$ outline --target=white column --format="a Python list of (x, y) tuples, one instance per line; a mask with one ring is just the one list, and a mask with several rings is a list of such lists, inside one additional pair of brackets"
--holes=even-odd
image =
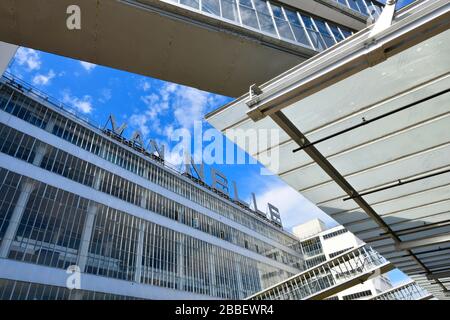
[(141, 195), (140, 203), (140, 207), (144, 208), (145, 210), (147, 202), (147, 197), (148, 193), (144, 191), (143, 191)]
[(98, 171), (96, 172), (95, 173), (94, 184), (93, 188), (96, 190), (99, 190), (101, 185), (103, 174), (102, 174)]
[(52, 132), (55, 125), (55, 121), (52, 117), (47, 123), (45, 129), (48, 132)]
[(211, 296), (216, 296), (217, 292), (216, 293), (217, 288), (216, 275), (215, 264), (213, 252), (211, 252), (211, 253), (208, 257), (208, 263), (210, 271), (210, 280), (211, 292)]
[(83, 228), (81, 239), (80, 246), (78, 253), (78, 262), (77, 264), (82, 272), (85, 272), (85, 268), (87, 263), (88, 252), (90, 244), (90, 240), (92, 235), (94, 225), (95, 217), (97, 213), (97, 204), (92, 204), (88, 206), (85, 222)]
[(25, 180), (22, 184), (20, 194), (13, 212), (9, 222), (9, 224), (1, 243), (0, 250), (0, 258), (7, 258), (8, 256), (11, 245), (15, 237), (17, 231), (24, 212), (30, 196), (35, 187), (35, 183), (29, 180)]
[[(36, 149), (36, 153), (33, 161), (33, 165), (40, 166), (44, 157), (48, 151), (48, 149), (47, 145), (41, 142), (38, 142), (38, 145)], [(54, 119), (50, 119), (47, 123), (45, 127), (46, 132), (50, 132), (53, 130), (55, 123)]]
[(179, 290), (184, 290), (185, 277), (184, 258), (184, 236), (180, 234), (180, 239), (178, 243), (177, 244), (177, 274), (179, 278), (179, 284)]
[(74, 289), (72, 289), (69, 297), (69, 300), (83, 300), (83, 294), (80, 290)]
[(142, 270), (143, 251), (144, 247), (144, 241), (145, 225), (142, 221), (139, 228), (137, 247), (136, 252), (136, 267), (134, 279), (135, 282), (139, 283), (141, 282)]
[[(30, 196), (36, 185), (35, 183), (30, 180), (26, 180), (22, 185), (21, 192), (15, 208), (11, 217), (9, 224), (2, 241), (0, 248), (0, 257), (5, 258), (8, 256), (12, 242), (16, 234), (19, 225), (21, 220), (28, 201)], [(48, 150), (46, 144), (39, 143), (38, 147), (37, 147), (35, 156), (33, 160), (33, 165), (40, 166), (44, 157)], [(45, 130), (49, 130), (51, 131), (54, 125), (54, 121), (49, 121), (46, 126)]]
[(240, 262), (238, 261), (236, 264), (237, 281), (237, 285), (239, 294), (239, 298), (242, 299), (246, 297), (240, 295), (243, 295), (244, 290), (243, 285), (242, 275), (241, 266)]
[(44, 157), (47, 152), (47, 146), (41, 143), (40, 142), (38, 147), (37, 147), (35, 156), (33, 161), (33, 165), (40, 166)]

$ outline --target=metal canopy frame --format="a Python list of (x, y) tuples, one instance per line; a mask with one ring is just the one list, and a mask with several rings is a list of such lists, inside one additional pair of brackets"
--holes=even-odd
[[(448, 29), (450, 25), (450, 13), (448, 9), (448, 0), (432, 0), (430, 5), (419, 11), (399, 12), (396, 17), (400, 20), (389, 28), (376, 33), (370, 36), (371, 28), (360, 31), (354, 36), (326, 51), (290, 70), (260, 87), (262, 93), (254, 96), (247, 103), (250, 108), (247, 114), (253, 121), (258, 121), (299, 101), (363, 70), (372, 67), (405, 50)], [(215, 113), (207, 114), (207, 118)], [(302, 68), (307, 64), (309, 68)]]
[[(414, 225), (408, 229), (395, 230), (395, 226), (388, 224), (362, 196), (366, 191), (359, 193), (356, 189), (308, 139), (305, 135), (286, 115), (285, 108), (368, 68), (377, 65), (398, 54), (449, 29), (450, 25), (450, 3), (446, 0), (429, 0), (419, 2), (396, 14), (394, 24), (372, 33), (374, 28), (369, 28), (360, 32), (332, 48), (260, 86), (249, 95), (245, 95), (237, 100), (207, 115), (207, 119), (215, 116), (235, 104), (244, 104), (248, 106), (247, 117), (255, 121), (268, 117), (287, 134), (288, 138), (295, 142), (358, 206), (369, 218), (355, 221), (374, 221), (377, 226), (360, 231), (383, 231), (375, 237), (370, 236), (369, 240), (375, 242), (377, 248), (384, 248), (387, 258), (407, 272), (416, 276), (419, 284), (432, 293), (444, 293), (448, 291), (441, 278), (433, 278), (433, 285), (426, 279), (427, 275), (435, 274), (447, 265), (439, 263), (439, 256), (433, 256), (433, 263), (429, 266), (430, 257), (425, 253), (440, 250), (435, 247), (437, 243), (446, 243), (450, 241), (449, 236), (426, 237), (425, 241), (408, 241), (408, 234), (427, 231), (449, 226), (448, 221), (441, 221), (421, 226)], [(235, 118), (235, 124), (242, 123), (245, 119)], [(446, 251), (443, 247), (442, 259), (445, 263)], [(425, 173), (417, 174), (413, 179), (428, 175)], [(399, 182), (404, 184), (409, 180), (405, 178)], [(406, 253), (398, 256), (398, 250)], [(229, 126), (220, 129), (225, 131)], [(442, 170), (444, 174), (449, 170)]]
[[(402, 242), (399, 237), (384, 221), (377, 213), (362, 197), (358, 196), (358, 193), (352, 186), (333, 166), (319, 151), (315, 146), (311, 146), (304, 150), (342, 189), (351, 197), (354, 197), (354, 201), (364, 210), (366, 214), (374, 220), (394, 241), (397, 246), (401, 246)], [(280, 110), (270, 115), (273, 121), (285, 131), (294, 141), (300, 145), (309, 143), (309, 141), (306, 137)], [(410, 255), (423, 270), (427, 274), (431, 274), (431, 270), (427, 268), (411, 250), (407, 250), (408, 255)], [(447, 290), (445, 286), (438, 280), (435, 281), (443, 290)]]

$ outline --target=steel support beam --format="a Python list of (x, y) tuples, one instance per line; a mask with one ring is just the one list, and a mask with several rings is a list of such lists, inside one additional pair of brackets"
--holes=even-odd
[[(304, 150), (322, 169), (323, 170), (350, 196), (355, 196), (359, 194), (353, 187), (338, 171), (320, 152), (314, 145)], [(270, 117), (290, 138), (300, 146), (305, 144), (309, 144), (310, 142), (304, 134), (286, 117), (282, 111), (277, 111), (270, 115)], [(361, 197), (356, 197), (353, 201), (360, 206), (368, 216), (374, 220), (386, 234), (392, 238), (396, 247), (402, 243), (400, 239), (396, 234), (366, 201)], [(405, 250), (419, 266), (422, 269), (427, 273), (431, 272), (415, 255), (410, 249), (397, 249), (400, 250)], [(442, 289), (447, 289), (441, 283), (440, 285)]]
[(450, 241), (450, 233), (448, 234), (441, 235), (434, 237), (429, 237), (416, 240), (407, 241), (399, 242), (401, 243), (396, 243), (395, 246), (397, 250), (404, 250), (427, 246), (437, 244), (448, 242)]
[[(450, 13), (448, 9), (448, 1), (435, 1), (422, 10), (408, 13), (410, 18), (414, 15), (415, 19), (402, 18), (400, 13), (398, 17), (399, 21), (390, 28), (372, 37), (369, 35), (370, 30), (359, 33), (359, 37), (353, 39), (354, 46), (335, 45), (335, 49), (325, 54), (320, 54), (308, 61), (307, 68), (302, 64), (285, 74), (261, 86), (263, 92), (258, 98), (258, 102), (249, 106), (248, 117), (256, 122), (297, 102), (358, 73), (386, 60), (395, 55), (448, 29), (450, 25)], [(407, 32), (396, 34), (400, 28), (404, 28)], [(210, 113), (207, 118), (214, 114)]]
[(450, 276), (450, 271), (446, 271), (444, 272), (432, 273), (427, 275), (427, 279), (430, 280), (434, 280), (444, 278), (449, 278)]
[[(304, 150), (341, 188), (350, 196), (353, 197), (359, 195), (355, 188), (348, 182), (318, 150), (315, 146), (312, 145)], [(281, 128), (299, 145), (311, 144), (310, 142), (302, 132), (286, 117), (282, 111), (278, 111), (270, 115), (270, 116), (275, 123)], [(388, 234), (392, 237), (395, 242), (400, 242), (400, 240), (390, 228), (382, 219), (364, 199), (360, 197), (357, 197), (353, 199), (365, 212), (372, 219)]]

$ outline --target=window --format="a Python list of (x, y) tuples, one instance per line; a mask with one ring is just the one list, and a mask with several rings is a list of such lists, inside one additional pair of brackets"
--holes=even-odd
[(254, 8), (251, 0), (239, 0), (239, 8), (241, 16), (242, 23), (247, 26), (257, 29), (259, 29), (258, 21), (256, 16), (256, 12)]
[(343, 296), (343, 300), (354, 300), (359, 298), (371, 296), (372, 294), (371, 290), (365, 290), (367, 291), (363, 291), (355, 293), (349, 295)]
[(352, 247), (350, 247), (348, 248), (334, 252), (329, 255), (330, 259), (331, 259), (347, 251), (352, 249)]
[(285, 39), (295, 41), (292, 31), (288, 22), (287, 21), (282, 7), (277, 5), (271, 4), (271, 6), (276, 26), (277, 26), (278, 32), (280, 37)]
[(297, 12), (293, 11), (294, 10), (285, 9), (285, 12), (290, 25), (295, 37), (297, 42), (299, 42), (308, 46), (312, 46), (311, 45), (306, 34), (305, 28), (302, 25), (298, 15), (297, 16)]
[(220, 4), (219, 0), (202, 0), (202, 11), (218, 16), (220, 16)]
[(328, 47), (329, 47), (335, 44), (335, 42), (330, 33), (325, 22), (321, 20), (317, 19), (314, 19), (314, 21), (320, 34)]
[(180, 0), (180, 3), (187, 6), (191, 7), (195, 9), (199, 9), (199, 4), (198, 0)]
[(262, 0), (254, 0), (254, 2), (256, 9), (257, 14), (261, 28), (262, 31), (275, 35), (277, 34), (275, 29), (271, 15), (266, 1)]
[(199, 227), (199, 219), (197, 218), (193, 218), (193, 227), (198, 229)]
[(239, 20), (238, 17), (238, 13), (237, 9), (236, 0), (221, 0), (222, 8), (222, 17), (229, 20), (237, 22)]
[(324, 41), (317, 31), (311, 17), (305, 15), (301, 15), (302, 20), (308, 33), (311, 40), (314, 48), (319, 51), (325, 50), (326, 49), (326, 45)]
[(339, 235), (348, 232), (348, 230), (344, 228), (342, 229), (340, 229), (336, 231), (326, 234), (322, 237), (325, 239), (328, 239)]

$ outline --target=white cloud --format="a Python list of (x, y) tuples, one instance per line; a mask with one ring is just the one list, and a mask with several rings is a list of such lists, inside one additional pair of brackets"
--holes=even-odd
[(15, 61), (21, 66), (25, 66), (27, 70), (28, 71), (32, 71), (40, 69), (42, 62), (39, 54), (36, 50), (22, 47), (20, 47), (17, 51), (17, 52), (15, 56)]
[(96, 66), (97, 65), (92, 63), (81, 61), (80, 62), (81, 66), (87, 71), (89, 72), (95, 68)]
[(140, 85), (140, 87), (143, 91), (147, 91), (149, 90), (151, 86), (149, 82), (147, 81), (142, 81)]
[[(158, 91), (152, 90), (152, 92), (141, 97), (141, 101), (146, 105), (146, 110), (135, 112), (129, 118), (130, 125), (141, 131), (144, 136), (157, 134), (166, 137), (169, 141), (172, 133), (177, 129), (182, 129), (191, 130), (196, 121), (202, 121), (204, 115), (212, 105), (217, 105), (218, 101), (215, 95), (192, 88), (170, 83), (165, 83)], [(142, 83), (140, 87), (145, 88)]]
[(77, 111), (82, 113), (87, 114), (91, 113), (93, 109), (92, 102), (92, 97), (88, 95), (86, 95), (81, 98), (76, 97), (71, 95), (69, 91), (64, 91), (63, 94), (63, 103), (65, 103), (76, 109)]
[(46, 74), (38, 74), (34, 76), (32, 81), (34, 85), (43, 85), (41, 86), (49, 85), (51, 80), (56, 76), (55, 72), (52, 70), (51, 70)]
[(147, 136), (149, 134), (150, 130), (148, 123), (149, 119), (147, 115), (145, 114), (132, 114), (129, 120), (131, 125), (135, 127), (141, 132), (143, 136)]
[(174, 116), (176, 121), (178, 125), (184, 128), (188, 129), (192, 128), (195, 121), (202, 121), (208, 105), (209, 105), (209, 98), (212, 94), (195, 89), (194, 88), (178, 86), (173, 93), (173, 99), (171, 103), (174, 109)]
[(325, 222), (328, 226), (337, 225), (337, 223), (307, 199), (299, 193), (286, 184), (282, 183), (274, 185), (269, 185), (261, 192), (256, 195), (258, 207), (259, 210), (266, 212), (267, 203), (270, 203), (279, 209), (284, 229), (290, 229), (294, 226), (308, 221), (312, 219), (318, 218)]
[(112, 93), (111, 89), (110, 89), (105, 88), (101, 90), (100, 95), (99, 102), (104, 103), (108, 102), (112, 97)]

